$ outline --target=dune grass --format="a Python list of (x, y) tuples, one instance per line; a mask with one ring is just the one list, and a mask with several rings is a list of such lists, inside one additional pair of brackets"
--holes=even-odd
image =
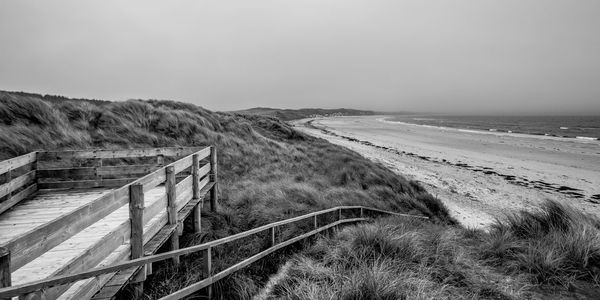
[[(345, 228), (331, 238), (324, 236), (313, 246), (293, 258), (280, 280), (272, 285), (265, 299), (514, 299), (555, 297), (559, 298), (596, 299), (600, 296), (600, 266), (599, 255), (600, 247), (598, 219), (552, 201), (547, 201), (536, 212), (520, 211), (496, 222), (489, 231), (466, 229), (454, 226), (446, 226), (400, 217), (380, 219), (370, 224), (363, 224)], [(552, 292), (544, 294), (543, 290), (552, 287)]]
[[(72, 100), (59, 97), (47, 97), (33, 94), (0, 92), (0, 159), (6, 159), (38, 149), (124, 148), (216, 145), (218, 153), (221, 210), (217, 213), (203, 212), (203, 234), (186, 234), (182, 239), (184, 245), (219, 238), (282, 219), (339, 205), (362, 205), (395, 211), (430, 216), (435, 223), (454, 224), (443, 205), (414, 182), (409, 181), (349, 150), (303, 134), (276, 118), (212, 112), (191, 104), (163, 100), (112, 102)], [(218, 284), (214, 292), (225, 298), (244, 298), (258, 291), (262, 283), (274, 272), (290, 252), (283, 251)], [(175, 291), (200, 278), (197, 256), (186, 258), (178, 269), (166, 265), (155, 273), (146, 284), (146, 297), (153, 298)], [(266, 238), (244, 241), (238, 245), (215, 249), (215, 269), (222, 268), (265, 247)]]

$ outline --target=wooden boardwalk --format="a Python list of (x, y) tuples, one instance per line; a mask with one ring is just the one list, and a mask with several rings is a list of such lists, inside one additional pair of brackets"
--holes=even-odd
[[(90, 299), (99, 300), (114, 299), (126, 285), (131, 288), (134, 299), (143, 293), (143, 282), (152, 271), (152, 263), (167, 260), (177, 264), (181, 256), (201, 252), (203, 279), (161, 299), (181, 299), (203, 290), (211, 297), (211, 285), (216, 282), (284, 247), (341, 225), (364, 221), (379, 214), (427, 219), (427, 217), (400, 214), (362, 206), (340, 206), (272, 223), (214, 241), (179, 249), (179, 236), (183, 230), (183, 222), (190, 217), (195, 233), (200, 231), (200, 214), (205, 199), (210, 194), (210, 209), (217, 210), (217, 174), (216, 151), (214, 147), (201, 148), (179, 148), (46, 152), (35, 152), (0, 163), (0, 176), (4, 176), (0, 189), (0, 299)], [(230, 243), (238, 243), (258, 235), (268, 239), (268, 247), (221, 270), (214, 270), (212, 266), (213, 248)], [(170, 250), (158, 254), (159, 248), (166, 244)]]
[[(211, 208), (216, 208), (216, 152), (213, 147), (200, 148), (178, 148), (45, 152), (35, 152), (0, 163), (0, 174), (5, 177), (0, 187), (0, 246), (10, 251), (10, 259), (0, 259), (0, 269), (9, 269), (8, 274), (0, 275), (0, 287), (21, 285), (55, 276), (76, 273), (146, 255), (154, 254), (160, 246), (169, 241), (171, 250), (178, 249), (178, 236), (182, 231), (184, 219), (194, 217), (194, 230), (200, 231), (200, 212), (205, 196), (210, 193), (213, 198)], [(35, 293), (22, 295), (21, 298), (68, 299), (88, 299), (98, 295), (99, 290), (108, 299), (113, 298), (124, 285), (132, 281), (143, 282), (146, 271), (138, 268), (129, 271), (109, 274), (39, 291)], [(139, 187), (137, 196), (141, 201), (138, 206), (139, 223), (132, 219), (137, 209), (131, 207), (131, 198), (135, 197), (133, 187)], [(139, 253), (133, 253), (132, 241), (141, 245)]]

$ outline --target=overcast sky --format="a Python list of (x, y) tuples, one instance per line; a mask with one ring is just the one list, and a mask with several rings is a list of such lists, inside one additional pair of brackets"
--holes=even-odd
[(213, 110), (233, 110), (259, 106), (289, 108), (311, 107), (477, 113), (600, 113), (600, 0), (417, 0), (363, 1), (345, 0), (135, 1), (52, 1), (2, 0), (0, 4), (0, 89), (114, 100), (137, 98), (170, 99), (191, 102)]

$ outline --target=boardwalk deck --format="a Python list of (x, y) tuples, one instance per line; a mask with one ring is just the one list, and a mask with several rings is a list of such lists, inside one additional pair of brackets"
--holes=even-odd
[[(166, 184), (165, 166), (157, 165), (152, 168), (145, 166), (143, 171), (132, 170), (127, 173), (125, 167), (101, 167), (104, 173), (98, 177), (98, 171), (89, 171), (90, 167), (79, 167), (38, 170), (39, 174), (57, 177), (63, 176), (62, 180), (54, 179), (22, 183), (22, 177), (4, 184), (7, 197), (1, 204), (10, 203), (0, 214), (0, 247), (22, 247), (25, 253), (16, 252), (11, 255), (11, 285), (19, 285), (59, 275), (71, 274), (128, 260), (131, 254), (130, 240), (132, 233), (129, 204), (121, 198), (128, 197), (128, 185), (139, 184), (143, 186), (143, 198), (142, 237), (143, 251), (153, 255), (169, 236), (177, 233), (177, 224), (166, 226), (168, 222), (167, 196), (169, 188)], [(186, 152), (184, 148), (173, 150), (152, 151), (152, 155), (164, 153), (189, 156), (174, 161), (171, 166), (179, 175), (176, 184), (171, 187), (176, 211), (179, 216), (175, 222), (182, 222), (200, 201), (198, 190), (202, 190), (202, 199), (214, 185), (209, 176), (210, 164), (199, 167), (199, 160), (208, 158), (210, 152), (209, 148), (199, 150), (194, 148)], [(119, 272), (116, 277), (113, 273), (43, 290), (39, 296), (46, 299), (89, 299), (109, 281), (113, 287), (102, 291), (121, 289), (137, 269)], [(70, 152), (66, 153), (54, 152), (42, 154), (37, 157), (69, 159), (75, 158), (108, 159), (130, 155), (143, 156), (148, 152), (136, 150), (132, 152), (112, 152), (113, 157), (104, 151)], [(128, 176), (132, 173), (148, 174), (140, 179), (126, 179), (112, 178), (111, 184), (105, 184), (106, 170), (116, 170)], [(32, 193), (25, 188), (18, 189), (14, 182), (24, 186), (28, 183), (36, 184), (41, 187), (56, 187), (52, 189), (39, 189)], [(113, 208), (105, 213), (92, 210), (104, 201)], [(29, 194), (16, 201), (10, 199), (12, 189), (19, 193), (24, 190)], [(31, 236), (37, 238), (40, 243), (23, 246), (19, 241)], [(72, 177), (63, 175), (82, 173), (83, 169), (88, 177), (74, 182)], [(45, 236), (36, 233), (57, 230)], [(76, 224), (63, 222), (65, 220), (75, 220)], [(13, 169), (24, 167), (13, 163)], [(185, 175), (193, 169), (195, 175)], [(25, 162), (28, 163), (34, 163), (30, 157)], [(1, 171), (11, 170), (10, 166)], [(196, 163), (195, 171), (191, 164)]]

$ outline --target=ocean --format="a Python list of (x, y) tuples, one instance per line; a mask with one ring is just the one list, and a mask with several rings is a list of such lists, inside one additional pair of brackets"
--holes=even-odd
[(516, 133), (585, 139), (588, 140), (596, 140), (600, 139), (600, 116), (496, 116), (459, 116), (437, 115), (399, 115), (385, 118), (388, 121), (392, 121), (434, 126), (486, 131), (509, 132)]

